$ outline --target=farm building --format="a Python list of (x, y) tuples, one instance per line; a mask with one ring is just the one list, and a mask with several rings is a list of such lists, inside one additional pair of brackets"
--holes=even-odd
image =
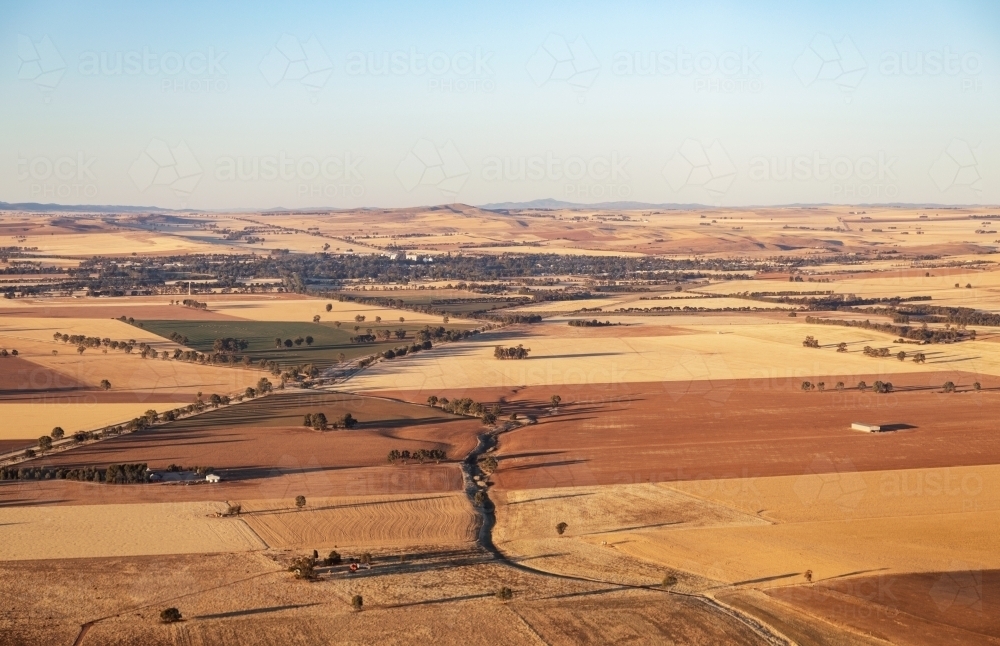
[(879, 432), (882, 430), (880, 425), (854, 422), (851, 426), (852, 430), (867, 432)]
[(215, 474), (208, 474), (205, 479), (208, 483), (217, 483), (221, 481), (221, 477), (219, 475)]

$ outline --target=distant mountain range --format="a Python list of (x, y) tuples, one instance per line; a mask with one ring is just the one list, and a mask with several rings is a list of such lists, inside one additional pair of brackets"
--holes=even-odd
[(587, 204), (562, 201), (549, 198), (520, 202), (508, 202), (485, 204), (478, 207), (487, 210), (513, 210), (536, 209), (585, 209), (618, 210), (679, 209), (712, 208), (702, 204), (654, 204), (631, 201), (606, 202)]
[[(695, 203), (665, 203), (657, 204), (629, 201), (605, 202), (589, 204), (568, 202), (549, 198), (520, 202), (504, 202), (487, 204), (476, 207), (484, 210), (499, 211), (541, 209), (590, 210), (677, 210), (724, 208), (774, 208), (791, 207), (808, 208), (835, 206), (828, 203), (769, 205), (748, 205), (740, 207), (718, 207)], [(150, 206), (110, 205), (70, 205), (34, 203), (14, 203), (0, 202), (0, 210), (47, 213), (58, 212), (89, 213), (136, 213), (145, 212), (168, 213), (196, 213), (201, 212), (256, 213), (305, 212), (357, 210), (383, 207), (361, 207), (357, 209), (345, 209), (341, 207), (311, 207), (293, 208), (277, 207), (266, 209), (225, 209), (221, 210), (175, 209)], [(987, 205), (956, 205), (904, 203), (887, 203), (875, 204), (869, 203), (838, 206), (873, 207), (936, 208), (942, 209), (991, 206)]]
[(175, 210), (149, 206), (94, 205), (73, 205), (30, 203), (12, 203), (0, 202), (0, 210), (5, 210), (35, 212), (65, 212), (106, 213), (159, 212), (178, 212)]

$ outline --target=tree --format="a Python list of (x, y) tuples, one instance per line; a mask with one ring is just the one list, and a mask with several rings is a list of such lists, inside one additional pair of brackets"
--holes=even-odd
[(83, 354), (86, 349), (86, 347), (82, 345), (81, 345), (77, 347), (77, 352), (81, 355)]
[(865, 381), (859, 381), (857, 385), (857, 389), (862, 392), (867, 391), (868, 387)]
[(182, 620), (181, 612), (176, 607), (170, 607), (161, 611), (160, 616), (160, 621), (163, 623), (174, 623)]
[(668, 574), (663, 577), (662, 583), (663, 588), (671, 588), (677, 585), (678, 581), (677, 577), (672, 574)]
[(356, 323), (360, 323), (365, 321), (366, 317), (363, 315), (357, 314), (354, 318), (354, 319)]
[(356, 611), (362, 611), (364, 602), (362, 595), (353, 595), (351, 600), (352, 608)]
[(360, 559), (360, 563), (367, 566), (370, 566), (372, 562), (372, 557), (370, 553), (366, 552), (361, 555)]
[(282, 345), (282, 339), (276, 337), (275, 340), (275, 346), (276, 348), (280, 348)]
[(848, 351), (846, 342), (839, 342), (837, 348), (837, 352), (841, 352), (843, 353)]
[(296, 346), (300, 346), (304, 343), (305, 339), (300, 336), (295, 339), (294, 338), (294, 343)]
[(305, 338), (305, 342), (307, 346), (311, 346), (314, 342), (314, 338), (311, 336), (306, 336)]
[(926, 359), (925, 355), (923, 353), (917, 352), (913, 357), (913, 361), (916, 363), (925, 363)]
[(558, 407), (561, 402), (561, 397), (558, 395), (552, 395), (550, 398), (551, 403), (554, 408)]
[(804, 381), (801, 383), (801, 387), (802, 391), (806, 392), (810, 391), (813, 387), (812, 383), (808, 381)]
[(331, 303), (327, 303), (325, 307), (326, 311), (328, 312), (332, 311), (333, 306), (332, 305)]
[(981, 390), (981, 386), (980, 382), (974, 382), (973, 385), (973, 389), (977, 391)]
[(283, 343), (284, 347), (289, 348), (293, 347), (293, 343), (294, 343), (292, 339), (285, 339)]
[(36, 453), (33, 449), (26, 449), (24, 452), (24, 457), (27, 458), (31, 458), (35, 457)]
[(311, 428), (313, 424), (313, 415), (308, 413), (304, 415), (303, 424), (303, 426), (309, 427)]
[(428, 397), (427, 401), (428, 405), (432, 406), (433, 407), (437, 405), (438, 401), (438, 397), (433, 395)]
[(561, 522), (556, 525), (556, 530), (558, 535), (563, 535), (566, 530), (568, 527), (567, 523), (563, 522)]
[(496, 425), (497, 417), (494, 413), (490, 412), (485, 412), (482, 416), (483, 426), (491, 426)]
[(296, 507), (300, 509), (306, 507), (306, 498), (302, 495), (297, 495), (295, 501)]
[(261, 377), (258, 381), (256, 390), (260, 393), (265, 393), (271, 391), (273, 387), (270, 381), (265, 377)]
[(56, 426), (58, 427), (54, 427), (50, 435), (54, 440), (58, 440), (62, 438), (65, 434), (63, 428)]
[(943, 388), (944, 392), (948, 393), (952, 393), (956, 391), (955, 383), (948, 381), (944, 383)]
[(902, 350), (898, 352), (896, 356), (899, 361), (905, 361), (906, 357), (907, 357), (906, 352)]
[(399, 322), (402, 323), (406, 322), (405, 321), (405, 318), (401, 316), (399, 318)]
[(341, 322), (339, 321), (335, 321), (334, 324), (336, 328), (340, 328), (341, 326)]
[(318, 323), (320, 320), (320, 315), (314, 315), (313, 320), (314, 323)]
[(803, 346), (813, 348), (819, 348), (819, 341), (812, 336), (807, 336), (803, 342)]
[(328, 421), (324, 413), (320, 412), (312, 415), (312, 423), (311, 425), (314, 430), (325, 431), (328, 427)]
[(106, 391), (111, 389), (111, 384), (109, 380), (105, 379), (100, 381), (100, 386), (101, 388)]
[(40, 451), (45, 452), (51, 450), (52, 446), (52, 438), (48, 435), (39, 437), (38, 442), (39, 447)]
[(310, 579), (314, 578), (315, 574), (314, 570), (316, 561), (313, 558), (305, 556), (296, 558), (290, 565), (289, 570), (294, 573), (296, 578), (301, 579)]
[(511, 588), (505, 586), (501, 586), (495, 594), (496, 598), (504, 602), (509, 600), (513, 598), (513, 592)]
[(804, 577), (807, 581), (807, 582), (811, 583), (813, 579), (813, 573), (811, 569), (810, 570), (806, 570), (804, 573)]

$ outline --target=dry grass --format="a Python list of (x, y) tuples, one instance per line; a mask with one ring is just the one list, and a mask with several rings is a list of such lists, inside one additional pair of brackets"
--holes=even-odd
[[(641, 336), (641, 328), (628, 328), (628, 337), (601, 334), (567, 343), (563, 334), (564, 321), (553, 321), (515, 330), (487, 334), (435, 352), (373, 366), (345, 384), (345, 388), (356, 391), (395, 390), (422, 390), (434, 392), (458, 388), (527, 386), (553, 384), (617, 384), (635, 382), (808, 377), (821, 374), (924, 373), (961, 370), (1000, 376), (1000, 344), (981, 342), (919, 348), (927, 355), (927, 363), (899, 362), (895, 357), (876, 359), (863, 355), (863, 346), (888, 347), (894, 353), (900, 347), (912, 355), (915, 345), (893, 347), (891, 335), (861, 329), (810, 325), (779, 315), (750, 324), (743, 315), (708, 317), (698, 324), (690, 317), (636, 317), (628, 321), (653, 328), (649, 337)], [(515, 345), (520, 343), (532, 350), (527, 361), (498, 361), (492, 357), (494, 345)], [(656, 336), (655, 324), (674, 323), (675, 328), (688, 333)], [(808, 334), (819, 338), (821, 349), (802, 348), (802, 341)], [(838, 342), (848, 343), (848, 353), (835, 352)]]
[(475, 516), (465, 494), (451, 493), (348, 498), (309, 498), (307, 506), (300, 511), (288, 500), (250, 501), (243, 503), (244, 521), (272, 548), (350, 547), (373, 548), (455, 544), (466, 543), (474, 539)]
[(225, 509), (224, 503), (150, 503), (131, 505), (105, 505), (42, 507), (4, 507), (0, 513), (0, 561), (201, 553), (228, 552), (262, 549), (266, 547), (246, 525), (238, 520), (213, 518), (214, 513)]
[[(333, 300), (281, 297), (240, 300), (217, 300), (207, 296), (204, 300), (208, 301), (210, 310), (235, 317), (255, 321), (288, 321), (311, 322), (314, 315), (319, 315), (322, 322), (340, 321), (345, 325), (354, 325), (355, 316), (361, 315), (366, 317), (366, 324), (375, 322), (375, 316), (381, 316), (383, 322), (391, 324), (403, 316), (407, 323), (441, 325), (443, 318), (414, 312)], [(326, 311), (326, 304), (331, 304), (333, 308), (331, 312)], [(376, 296), (391, 296), (391, 292), (387, 294), (375, 293)]]
[(0, 439), (6, 440), (21, 439), (31, 440), (50, 433), (54, 427), (61, 426), (67, 434), (82, 430), (91, 430), (112, 424), (121, 424), (144, 413), (151, 408), (167, 408), (172, 405), (139, 402), (133, 403), (68, 403), (46, 402), (41, 403), (5, 402), (0, 404), (0, 416), (7, 420), (16, 420), (16, 423), (0, 424)]

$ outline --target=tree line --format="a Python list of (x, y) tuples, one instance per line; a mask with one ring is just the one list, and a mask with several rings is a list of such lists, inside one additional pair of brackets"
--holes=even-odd
[(591, 320), (573, 319), (568, 321), (568, 325), (574, 327), (600, 327), (616, 325), (620, 325), (620, 323), (613, 324), (609, 321), (600, 322), (596, 319)]
[(304, 415), (303, 426), (319, 431), (324, 431), (332, 429), (352, 429), (356, 427), (359, 422), (351, 413), (346, 413), (336, 419), (331, 423), (322, 411), (317, 413), (308, 413)]
[(135, 463), (133, 464), (111, 464), (103, 469), (95, 467), (75, 468), (27, 467), (14, 468), (10, 467), (0, 467), (0, 480), (42, 480), (59, 479), (116, 484), (134, 484), (148, 482), (147, 463)]
[(531, 348), (525, 348), (520, 343), (517, 347), (511, 347), (495, 346), (494, 353), (494, 358), (502, 360), (518, 360), (527, 359)]
[(824, 318), (807, 316), (806, 323), (829, 325), (836, 325), (871, 330), (893, 334), (901, 338), (932, 343), (950, 343), (976, 339), (975, 330), (965, 331), (954, 328), (942, 329), (929, 329), (925, 323), (920, 327), (890, 323), (874, 323), (867, 319), (863, 321)]
[(394, 464), (398, 461), (405, 463), (412, 460), (422, 464), (426, 461), (432, 461), (439, 462), (447, 459), (446, 452), (440, 449), (419, 449), (412, 452), (408, 450), (399, 450), (393, 449), (388, 454), (387, 460), (390, 464)]

